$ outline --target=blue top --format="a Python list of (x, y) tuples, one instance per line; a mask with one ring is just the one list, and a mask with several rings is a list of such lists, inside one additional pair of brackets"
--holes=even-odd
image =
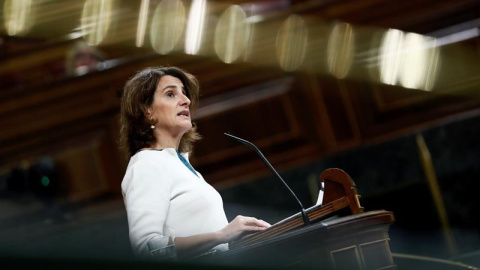
[(176, 150), (177, 154), (179, 158), (186, 167), (191, 171), (198, 177), (198, 176), (196, 172), (188, 161), (182, 156), (178, 150)]

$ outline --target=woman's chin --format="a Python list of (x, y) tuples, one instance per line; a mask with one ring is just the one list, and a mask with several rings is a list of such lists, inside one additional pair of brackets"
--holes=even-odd
[(189, 131), (193, 127), (191, 123), (187, 124), (185, 124), (181, 126), (181, 127), (184, 132), (185, 133)]

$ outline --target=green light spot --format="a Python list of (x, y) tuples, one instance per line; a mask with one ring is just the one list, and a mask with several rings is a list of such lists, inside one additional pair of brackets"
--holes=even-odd
[(50, 182), (50, 180), (47, 176), (43, 176), (41, 179), (41, 184), (46, 187), (49, 186)]

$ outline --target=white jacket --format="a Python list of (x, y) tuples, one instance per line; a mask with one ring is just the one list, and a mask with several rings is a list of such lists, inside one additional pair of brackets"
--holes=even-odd
[[(175, 149), (169, 148), (161, 150), (149, 150), (141, 151), (131, 157), (124, 177), (121, 186), (128, 218), (130, 240), (132, 247), (137, 255), (149, 255), (148, 243), (153, 240), (171, 237), (184, 237), (217, 231), (225, 227), (228, 223), (224, 210), (222, 198), (218, 192), (204, 180), (201, 174), (197, 172), (197, 176), (185, 166), (179, 158)], [(224, 250), (229, 248), (227, 244), (216, 246), (216, 249)], [(186, 158), (188, 162), (188, 154), (182, 154)], [(163, 245), (167, 245), (168, 241), (164, 241)]]

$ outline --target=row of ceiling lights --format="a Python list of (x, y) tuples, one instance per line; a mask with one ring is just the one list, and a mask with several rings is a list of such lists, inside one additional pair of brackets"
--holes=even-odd
[[(248, 14), (239, 5), (231, 5), (219, 17), (215, 17), (215, 24), (213, 34), (213, 48), (217, 57), (226, 63), (242, 61), (254, 63), (260, 59), (251, 52), (256, 49), (263, 49), (254, 47), (254, 41), (261, 35), (272, 36), (276, 61), (283, 70), (290, 72), (308, 68), (305, 59), (312, 55), (324, 55), (326, 70), (335, 77), (342, 79), (348, 77), (356, 58), (356, 35), (354, 27), (347, 23), (336, 23), (321, 33), (323, 37), (313, 34), (320, 28), (325, 28), (325, 23), (316, 23), (307, 27), (305, 19), (295, 14), (288, 16), (275, 31), (260, 32), (256, 27), (262, 19), (259, 15)], [(177, 51), (182, 39), (184, 43), (184, 53), (194, 55), (198, 54), (205, 45), (206, 32), (212, 30), (207, 27), (208, 11), (206, 0), (192, 0), (188, 16), (186, 8), (181, 0), (163, 0), (156, 5), (152, 14), (150, 0), (141, 0), (135, 31), (135, 45), (142, 48), (148, 32), (151, 46), (158, 53), (164, 55)], [(430, 90), (434, 87), (435, 78), (440, 66), (439, 48), (433, 38), (391, 29), (383, 32), (379, 48), (375, 48), (375, 56), (370, 58), (374, 70), (372, 79), (391, 85), (401, 85), (407, 88)], [(80, 33), (90, 45), (96, 46), (104, 42), (115, 18), (123, 15), (118, 11), (116, 0), (85, 0), (80, 22)], [(20, 35), (28, 33), (30, 26), (34, 24), (33, 4), (31, 0), (5, 0), (3, 10), (5, 27), (8, 35)], [(324, 39), (323, 35), (328, 36), (324, 43), (325, 52), (319, 53), (315, 52), (318, 48), (316, 39)]]

